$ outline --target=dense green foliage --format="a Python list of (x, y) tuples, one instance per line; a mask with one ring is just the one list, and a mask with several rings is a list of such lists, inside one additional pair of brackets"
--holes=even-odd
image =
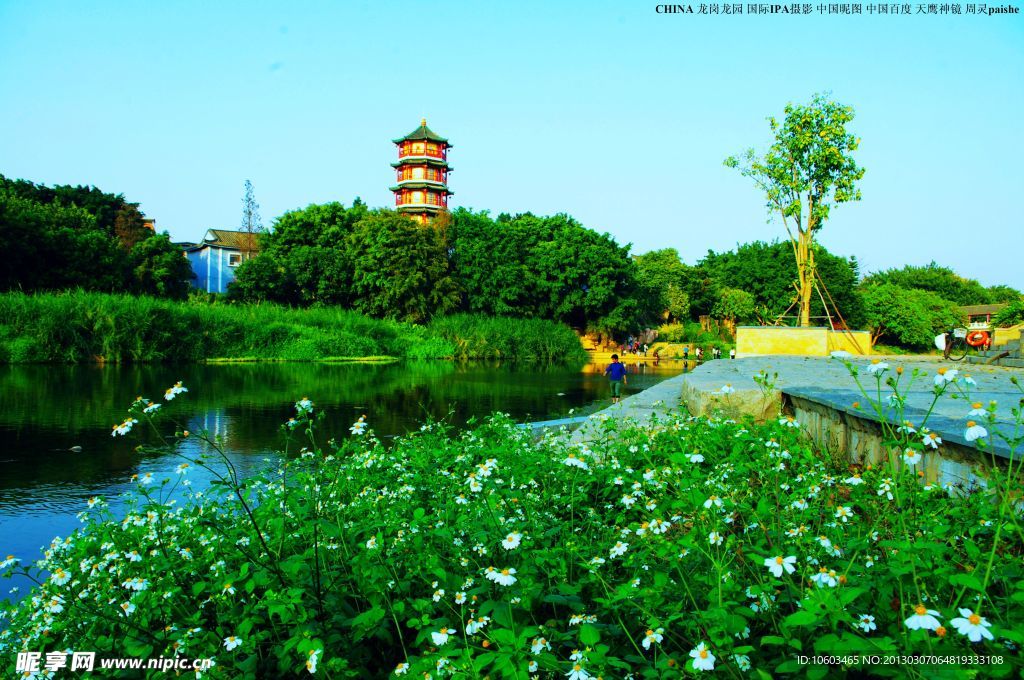
[(904, 288), (888, 283), (865, 286), (861, 292), (864, 303), (866, 325), (872, 334), (873, 342), (880, 340), (919, 350), (926, 350), (933, 347), (934, 336), (964, 324), (964, 318), (956, 303), (944, 299), (935, 293), (919, 289)]
[(526, 361), (578, 361), (583, 353), (577, 336), (562, 324), (541, 320), (526, 323), (508, 318), (503, 325), (485, 317), (465, 315), (435, 331), (428, 327), (371, 318), (357, 312), (330, 307), (297, 310), (268, 303), (248, 305), (201, 302), (178, 302), (148, 297), (73, 291), (59, 294), (0, 293), (0, 363), (107, 361), (111, 362), (196, 361), (213, 358), (252, 358), (298, 360), (315, 360), (333, 357), (391, 356), (413, 358), (461, 357), (466, 358), (503, 357)]
[[(737, 246), (736, 250), (719, 253), (709, 251), (700, 263), (720, 285), (745, 291), (753, 295), (757, 315), (762, 323), (772, 323), (784, 313), (792, 320), (796, 318), (796, 292), (794, 286), (797, 276), (793, 247), (789, 242), (777, 242), (768, 243), (757, 241)], [(837, 310), (849, 327), (857, 327), (863, 320), (863, 312), (860, 299), (856, 292), (859, 275), (857, 258), (842, 258), (827, 251), (823, 246), (815, 245), (815, 266), (823, 284), (822, 297), (829, 299), (826, 292), (831, 295), (830, 312)], [(820, 298), (816, 296), (811, 302), (811, 316), (817, 325), (829, 325)]]
[[(319, 407), (303, 398), (285, 427), (288, 459), (247, 480), (239, 479), (210, 434), (178, 432), (160, 453), (172, 453), (185, 436), (203, 439), (209, 454), (183, 463), (172, 480), (142, 478), (124, 517), (115, 516), (101, 497), (83, 503), (82, 528), (63, 541), (57, 538), (35, 566), (7, 559), (1, 567), (38, 576), (40, 584), (8, 613), (0, 643), (0, 662), (10, 676), (17, 650), (94, 649), (100, 657), (176, 655), (216, 658), (215, 678), (437, 676), (511, 678), (533, 676), (663, 678), (703, 669), (762, 678), (889, 671), (882, 663), (800, 664), (795, 655), (989, 657), (983, 673), (1005, 677), (1019, 674), (1024, 633), (1024, 540), (1015, 509), (1019, 479), (993, 465), (984, 487), (946, 490), (917, 473), (935, 468), (920, 415), (909, 429), (884, 426), (888, 458), (863, 470), (816, 453), (791, 417), (759, 425), (676, 415), (645, 426), (606, 418), (604, 435), (587, 447), (550, 436), (536, 443), (528, 432), (498, 416), (458, 436), (435, 423), (386, 447), (367, 430), (374, 420), (355, 422), (351, 437), (324, 445), (317, 434)], [(884, 383), (884, 364), (862, 394), (865, 408), (884, 409), (924, 376), (900, 373)], [(140, 398), (121, 427), (130, 437), (152, 417), (172, 417), (177, 401), (155, 408)], [(196, 466), (216, 475), (220, 483), (200, 493), (183, 486)], [(926, 667), (931, 677), (963, 677), (968, 660)], [(951, 376), (935, 397), (962, 388)], [(180, 384), (167, 393), (186, 400)], [(167, 502), (179, 490), (187, 502)]]
[(451, 242), (454, 254), (454, 270), (464, 292), (466, 308), (470, 311), (501, 315), (523, 309), (523, 316), (555, 319), (575, 327), (601, 331), (634, 329), (646, 321), (639, 297), (635, 267), (626, 247), (619, 246), (610, 235), (596, 233), (564, 214), (541, 218), (528, 213), (512, 216), (502, 214), (494, 221), (487, 214), (458, 209), (452, 213)]
[(93, 187), (46, 187), (22, 180), (10, 180), (0, 175), (0, 247), (5, 265), (0, 276), (0, 290), (36, 291), (75, 288), (112, 292), (130, 291), (180, 299), (187, 295), (192, 272), (180, 249), (172, 244), (167, 234), (155, 234), (144, 226), (137, 204), (127, 203), (123, 196), (104, 193)]
[(692, 288), (695, 275), (692, 267), (685, 265), (674, 248), (666, 248), (635, 256), (637, 275), (643, 292), (656, 314), (665, 321), (674, 322), (689, 318), (691, 302), (688, 290)]
[(264, 241), (261, 255), (239, 267), (230, 292), (234, 299), (306, 305), (314, 303), (341, 304), (378, 317), (420, 322), (458, 310), (494, 316), (547, 319), (583, 328), (604, 330), (636, 327), (645, 321), (636, 292), (635, 268), (625, 248), (618, 246), (610, 236), (590, 231), (568, 216), (501, 215), (498, 219), (461, 208), (427, 229), (390, 210), (369, 210), (358, 200), (350, 209), (338, 203), (311, 206), (282, 215)]
[(1002, 285), (985, 288), (978, 281), (960, 276), (950, 269), (932, 262), (925, 266), (907, 265), (900, 269), (892, 269), (871, 274), (864, 278), (865, 285), (888, 283), (904, 288), (928, 291), (962, 306), (1007, 302), (1021, 299), (1021, 292), (1010, 287)]
[(454, 355), (459, 358), (512, 359), (519, 357), (541, 357), (547, 360), (573, 363), (586, 361), (586, 354), (576, 334), (567, 326), (540, 319), (518, 319), (507, 317), (492, 317), (470, 314), (460, 314), (437, 318), (427, 327), (431, 335), (449, 342), (454, 346)]
[(1009, 302), (1007, 306), (998, 313), (992, 320), (995, 327), (1007, 327), (1019, 324), (1024, 323), (1024, 299), (1019, 298)]

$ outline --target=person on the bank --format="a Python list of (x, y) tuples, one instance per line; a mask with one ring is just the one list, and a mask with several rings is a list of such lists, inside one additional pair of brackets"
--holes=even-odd
[(622, 386), (627, 383), (626, 375), (627, 371), (625, 366), (619, 362), (619, 358), (617, 354), (612, 354), (611, 359), (613, 362), (606, 367), (605, 374), (609, 377), (612, 399), (613, 404), (618, 403), (622, 390)]

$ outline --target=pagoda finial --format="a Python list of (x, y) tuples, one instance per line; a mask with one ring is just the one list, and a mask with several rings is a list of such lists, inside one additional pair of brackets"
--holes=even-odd
[(421, 126), (425, 127), (426, 125), (426, 118), (422, 118), (421, 121)]

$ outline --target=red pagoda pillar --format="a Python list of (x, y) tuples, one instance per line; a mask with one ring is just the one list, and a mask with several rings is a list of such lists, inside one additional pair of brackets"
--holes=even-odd
[(404, 137), (392, 140), (398, 148), (399, 161), (391, 164), (397, 171), (397, 184), (389, 188), (395, 195), (395, 205), (397, 211), (408, 215), (420, 223), (425, 224), (439, 213), (447, 210), (447, 198), (453, 194), (447, 187), (447, 175), (453, 170), (446, 162), (447, 151), (452, 148), (447, 139), (441, 137), (429, 129), (424, 118), (419, 127)]

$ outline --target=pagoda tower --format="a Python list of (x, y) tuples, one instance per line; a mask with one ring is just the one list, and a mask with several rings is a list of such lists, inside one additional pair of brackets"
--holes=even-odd
[(447, 198), (453, 194), (447, 187), (447, 177), (452, 168), (446, 163), (447, 151), (452, 148), (447, 139), (439, 136), (427, 127), (426, 119), (422, 119), (420, 126), (404, 137), (392, 140), (398, 148), (399, 161), (391, 164), (397, 171), (397, 184), (389, 188), (395, 195), (396, 210), (411, 217), (421, 224), (425, 224), (440, 212), (447, 211)]

